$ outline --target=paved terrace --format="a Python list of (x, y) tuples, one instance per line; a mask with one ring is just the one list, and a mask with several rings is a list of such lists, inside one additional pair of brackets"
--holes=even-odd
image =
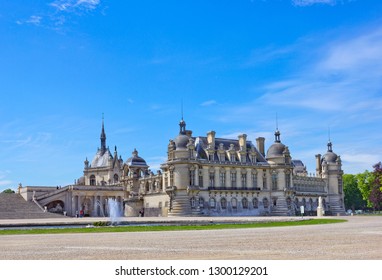
[[(307, 226), (225, 230), (195, 231), (151, 232), (76, 234), (34, 235), (18, 235), (0, 236), (0, 259), (4, 260), (8, 259), (31, 260), (39, 259), (64, 260), (143, 260), (178, 259), (182, 260), (193, 259), (231, 259), (246, 260), (250, 259), (281, 260), (285, 259), (298, 260), (339, 260), (362, 260), (369, 259), (382, 260), (382, 216), (355, 216), (353, 217), (340, 217), (347, 219), (347, 223)], [(281, 220), (277, 217), (249, 218), (245, 217), (235, 218), (226, 218), (138, 218), (125, 220), (146, 222), (175, 221), (193, 222), (197, 220), (221, 222), (226, 221), (246, 221)], [(44, 219), (39, 221), (28, 221), (32, 223), (55, 223), (61, 221)], [(92, 223), (94, 219), (72, 219), (79, 222)], [(15, 225), (25, 221), (12, 220)], [(3, 220), (2, 224), (8, 222)]]

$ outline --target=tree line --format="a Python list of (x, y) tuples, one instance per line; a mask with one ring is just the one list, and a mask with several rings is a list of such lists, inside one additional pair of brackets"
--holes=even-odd
[(371, 209), (375, 211), (377, 210), (380, 211), (382, 207), (382, 166), (381, 161), (373, 166), (374, 170), (371, 172), (366, 170), (365, 172), (353, 175), (354, 174), (347, 174), (343, 175), (343, 181), (345, 204), (346, 209), (356, 210), (357, 209)]

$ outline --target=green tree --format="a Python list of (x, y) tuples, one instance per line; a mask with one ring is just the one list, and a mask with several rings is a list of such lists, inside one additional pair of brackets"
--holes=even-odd
[(371, 190), (369, 196), (369, 200), (375, 210), (380, 210), (382, 205), (382, 166), (381, 162), (380, 162), (372, 167), (374, 168), (373, 175), (373, 180), (371, 184)]
[(8, 189), (5, 190), (1, 193), (15, 193), (15, 191), (13, 191), (13, 190), (8, 188)]
[(361, 173), (356, 175), (358, 187), (361, 193), (363, 200), (365, 200), (367, 203), (367, 207), (373, 207), (373, 206), (369, 199), (370, 198), (370, 194), (372, 189), (372, 185), (374, 180), (374, 175), (373, 173), (366, 170), (365, 172)]
[(343, 181), (344, 191), (345, 205), (346, 209), (352, 209), (354, 213), (355, 208), (356, 209), (361, 209), (365, 207), (367, 202), (364, 200), (361, 192), (358, 186), (357, 177), (358, 176), (350, 174), (347, 174), (343, 175)]

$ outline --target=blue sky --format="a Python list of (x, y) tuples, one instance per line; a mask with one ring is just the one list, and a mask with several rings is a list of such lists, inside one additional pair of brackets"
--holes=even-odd
[(363, 172), (382, 159), (381, 132), (382, 108), (382, 1), (373, 0), (223, 0), (161, 1), (61, 0), (35, 1), (14, 0), (0, 2), (0, 152), (0, 190), (19, 185), (67, 185), (82, 175), (85, 157), (91, 160), (100, 144), (99, 140), (103, 112), (108, 145), (112, 151), (116, 145), (125, 161), (135, 147), (154, 170), (165, 160), (168, 141), (177, 135), (182, 98), (187, 126), (196, 135), (205, 135), (207, 131), (215, 130), (218, 137), (235, 137), (244, 132), (253, 141), (259, 136), (266, 136), (266, 149), (273, 143), (277, 113), (282, 142), (289, 146), (293, 158), (303, 160), (310, 172), (315, 170), (315, 153), (326, 153), (329, 127), (334, 151), (342, 156), (344, 173)]

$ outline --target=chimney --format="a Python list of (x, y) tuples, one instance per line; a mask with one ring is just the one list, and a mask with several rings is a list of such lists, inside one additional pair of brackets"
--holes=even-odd
[(214, 149), (215, 149), (215, 136), (216, 132), (215, 131), (211, 131), (207, 133), (207, 139), (208, 145), (212, 146), (210, 147)]
[(315, 154), (316, 160), (316, 172), (317, 174), (321, 174), (322, 167), (321, 164), (321, 154), (317, 154), (316, 156)]
[(245, 134), (240, 135), (238, 136), (239, 142), (240, 150), (244, 150), (244, 151), (246, 150), (247, 142), (247, 135)]
[(257, 147), (258, 151), (264, 156), (265, 156), (265, 147), (264, 149), (265, 138), (263, 137), (259, 137), (256, 139)]

